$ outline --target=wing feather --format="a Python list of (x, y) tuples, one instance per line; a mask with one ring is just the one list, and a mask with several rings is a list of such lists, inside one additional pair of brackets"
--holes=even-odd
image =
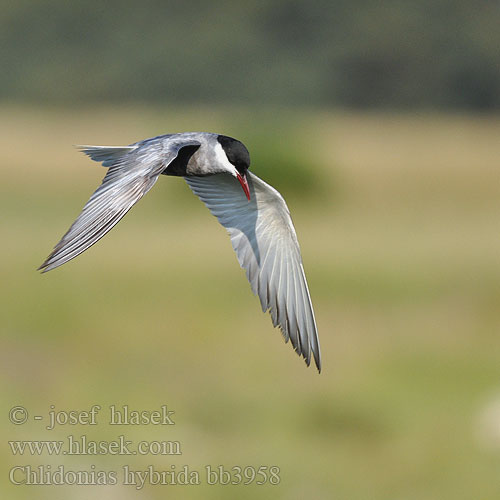
[(237, 180), (229, 174), (219, 174), (202, 177), (184, 177), (193, 191), (205, 204), (211, 212), (228, 231), (240, 265), (244, 268), (253, 292), (259, 297), (263, 311), (269, 311), (274, 325), (279, 327), (287, 343), (289, 339), (298, 355), (303, 357), (309, 366), (313, 354), (317, 369), (321, 371), (321, 358), (316, 323), (305, 276), (299, 247), (294, 227), (286, 203), (278, 192), (252, 173), (247, 172), (251, 201), (247, 200)]
[(83, 152), (96, 161), (102, 161), (104, 166), (110, 166), (101, 184), (88, 201), (80, 214), (39, 269), (46, 272), (58, 267), (79, 255), (93, 245), (115, 226), (132, 207), (136, 203), (152, 188), (159, 176), (176, 157), (181, 148), (188, 145), (193, 145), (194, 141), (170, 141), (153, 143), (144, 152), (138, 145), (123, 147), (108, 147), (86, 146), (82, 147)]

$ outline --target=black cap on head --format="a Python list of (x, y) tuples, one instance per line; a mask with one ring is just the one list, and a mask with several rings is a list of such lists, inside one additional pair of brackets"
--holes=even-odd
[(228, 159), (236, 168), (242, 176), (250, 166), (250, 156), (246, 147), (239, 141), (233, 138), (222, 135), (218, 135), (217, 139), (223, 148)]

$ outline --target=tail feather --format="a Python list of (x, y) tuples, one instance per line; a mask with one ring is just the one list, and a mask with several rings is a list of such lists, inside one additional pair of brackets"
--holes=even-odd
[(126, 154), (134, 150), (138, 146), (102, 146), (82, 145), (78, 145), (77, 148), (96, 162), (101, 162), (104, 167), (109, 167), (114, 166), (121, 162)]

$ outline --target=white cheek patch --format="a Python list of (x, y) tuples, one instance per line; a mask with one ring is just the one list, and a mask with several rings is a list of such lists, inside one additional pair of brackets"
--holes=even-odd
[(217, 143), (214, 149), (217, 162), (226, 170), (230, 173), (235, 176), (237, 175), (237, 171), (235, 166), (230, 163), (225, 152), (220, 143)]

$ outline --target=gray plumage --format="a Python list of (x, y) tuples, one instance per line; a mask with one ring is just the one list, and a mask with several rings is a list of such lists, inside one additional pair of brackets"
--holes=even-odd
[(80, 149), (92, 159), (102, 163), (108, 170), (100, 186), (91, 197), (76, 220), (39, 269), (45, 272), (60, 266), (83, 252), (105, 235), (154, 184), (161, 174), (183, 176), (192, 190), (205, 204), (227, 230), (241, 267), (245, 270), (253, 292), (259, 297), (263, 311), (269, 311), (274, 325), (279, 327), (286, 341), (290, 340), (296, 352), (309, 364), (312, 356), (319, 371), (321, 367), (320, 349), (315, 319), (295, 230), (285, 201), (276, 190), (249, 171), (249, 155), (242, 143), (226, 136), (207, 133), (184, 133), (160, 136), (127, 146), (114, 147), (102, 146), (81, 146)]
[(204, 202), (211, 212), (228, 231), (240, 265), (246, 270), (246, 275), (254, 294), (258, 295), (264, 312), (269, 310), (274, 326), (279, 326), (287, 343), (289, 338), (297, 353), (305, 358), (309, 366), (312, 350), (319, 371), (321, 366), (319, 345), (313, 309), (305, 276), (299, 246), (288, 208), (283, 198), (276, 190), (249, 171), (250, 201), (245, 198), (236, 179), (226, 174), (220, 174), (204, 177), (186, 177), (186, 181), (196, 195)]

